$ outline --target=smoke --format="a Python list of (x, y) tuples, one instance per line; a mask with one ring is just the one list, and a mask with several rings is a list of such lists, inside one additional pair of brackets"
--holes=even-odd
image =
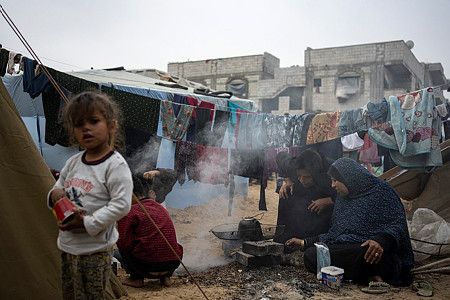
[(157, 137), (152, 136), (147, 143), (140, 147), (136, 150), (128, 157), (126, 159), (131, 170), (133, 174), (142, 173), (151, 170), (155, 169), (160, 149), (161, 139)]

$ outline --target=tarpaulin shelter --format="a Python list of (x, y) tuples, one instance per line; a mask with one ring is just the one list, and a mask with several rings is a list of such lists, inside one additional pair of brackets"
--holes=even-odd
[(397, 166), (381, 175), (380, 178), (385, 179), (395, 188), (401, 198), (409, 202), (408, 209), (406, 209), (407, 217), (410, 219), (415, 211), (419, 208), (427, 208), (432, 210), (448, 222), (450, 221), (450, 139), (440, 145), (443, 163), (443, 166), (438, 167), (431, 172), (427, 172), (415, 170), (405, 170)]

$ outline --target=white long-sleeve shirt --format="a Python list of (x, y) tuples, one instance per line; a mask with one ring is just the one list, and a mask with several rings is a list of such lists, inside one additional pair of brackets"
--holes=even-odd
[(86, 211), (84, 218), (84, 225), (86, 230), (59, 231), (57, 242), (58, 248), (65, 252), (75, 255), (84, 255), (112, 249), (118, 238), (118, 233), (115, 227), (115, 222), (128, 214), (131, 204), (133, 186), (131, 172), (125, 160), (120, 153), (113, 151), (102, 159), (94, 162), (88, 162), (84, 160), (85, 152), (77, 154), (68, 159), (60, 173), (60, 177), (48, 195), (47, 206), (52, 209), (50, 194), (55, 188), (64, 189), (70, 200), (81, 209)]

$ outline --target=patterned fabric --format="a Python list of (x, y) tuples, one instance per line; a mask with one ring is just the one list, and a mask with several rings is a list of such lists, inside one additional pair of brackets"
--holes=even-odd
[(148, 97), (130, 93), (105, 86), (101, 88), (103, 92), (111, 97), (113, 101), (117, 103), (122, 113), (124, 126), (131, 127), (150, 134), (155, 134), (157, 130), (159, 118), (160, 106), (160, 100), (154, 99)]
[[(120, 252), (131, 252), (134, 257), (143, 261), (150, 262), (160, 262), (177, 260), (177, 258), (171, 250), (163, 238), (148, 218), (141, 209), (138, 204), (133, 204), (128, 215), (118, 221), (119, 240), (116, 242)], [(139, 201), (142, 204), (179, 257), (183, 257), (183, 247), (178, 244), (174, 225), (167, 211), (163, 206), (151, 199), (144, 199)]]
[(196, 146), (194, 143), (187, 141), (178, 141), (176, 144), (175, 153), (175, 157), (174, 168), (177, 172), (177, 179), (180, 185), (184, 185), (186, 178), (186, 172), (189, 180), (194, 179), (195, 175)]
[(307, 133), (312, 119), (313, 119), (314, 115), (315, 114), (306, 113), (299, 115), (293, 115), (292, 117), (293, 137), (292, 146), (302, 146), (306, 145), (307, 137)]
[[(161, 109), (162, 129), (162, 133), (163, 137), (172, 140), (181, 140), (185, 134), (189, 125), (189, 121), (191, 120), (193, 109), (193, 107), (184, 105), (178, 105), (174, 103), (167, 101), (161, 101)], [(174, 106), (182, 106), (177, 117), (175, 117), (174, 110)]]
[(341, 158), (331, 164), (343, 179), (349, 191), (348, 195), (344, 197), (337, 195), (335, 202), (335, 206), (332, 219), (332, 225), (329, 232), (319, 236), (320, 241), (329, 244), (362, 243), (381, 233), (388, 234), (394, 238), (396, 242), (393, 251), (395, 262), (394, 266), (396, 277), (393, 282), (400, 286), (402, 280), (408, 276), (411, 269), (414, 265), (414, 258), (410, 241), (404, 208), (396, 192), (389, 183), (373, 175), (366, 169), (354, 160), (347, 158)]
[(111, 269), (111, 254), (108, 252), (100, 252), (88, 255), (72, 255), (64, 252), (61, 254), (62, 262), (62, 285), (63, 299), (68, 300), (105, 299), (106, 291), (106, 286), (109, 280)]
[(326, 141), (338, 138), (339, 136), (339, 132), (338, 128), (339, 120), (342, 110), (337, 112), (327, 113), (323, 113), (315, 115), (311, 122), (308, 130), (307, 139), (307, 144), (312, 144)]
[(269, 114), (265, 114), (264, 120), (265, 124), (267, 138), (266, 145), (267, 148), (271, 148), (290, 147), (292, 146), (293, 135), (292, 116), (288, 115), (282, 115), (284, 116)]
[(404, 168), (427, 168), (431, 167), (442, 166), (442, 159), (439, 146), (440, 130), (440, 118), (433, 118), (433, 109), (435, 105), (434, 92), (432, 88), (422, 90), (396, 97), (392, 95), (389, 100), (390, 121), (369, 129), (369, 133), (372, 140), (383, 147), (390, 149), (390, 153), (393, 160), (396, 164)]

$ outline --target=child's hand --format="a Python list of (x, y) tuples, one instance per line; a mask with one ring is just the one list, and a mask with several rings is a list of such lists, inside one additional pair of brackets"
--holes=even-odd
[(67, 197), (66, 192), (62, 189), (57, 189), (53, 190), (50, 197), (54, 205), (58, 200), (60, 200), (62, 198)]
[(76, 208), (74, 208), (74, 216), (71, 220), (64, 224), (63, 224), (60, 222), (58, 222), (58, 226), (60, 230), (64, 231), (68, 231), (79, 228), (85, 229), (83, 219), (84, 218), (80, 211)]

